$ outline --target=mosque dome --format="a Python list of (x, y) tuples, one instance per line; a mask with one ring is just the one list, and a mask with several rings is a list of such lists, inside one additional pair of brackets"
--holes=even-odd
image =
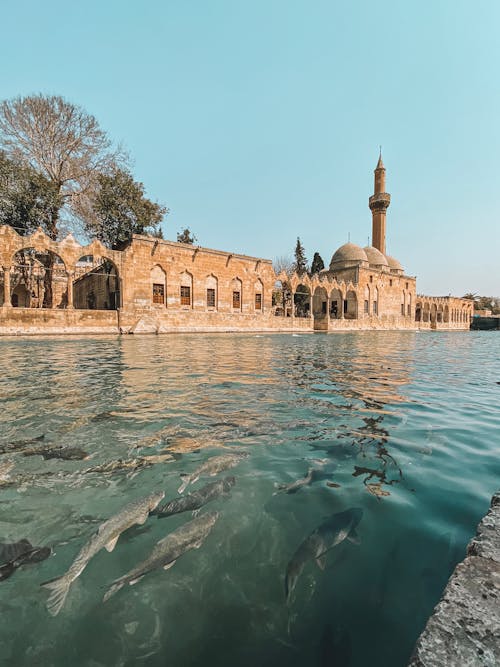
[(404, 270), (402, 266), (398, 260), (388, 255), (386, 255), (387, 262), (389, 267), (391, 271), (395, 271), (403, 273)]
[(385, 267), (389, 268), (389, 264), (387, 259), (381, 251), (376, 248), (372, 246), (368, 246), (364, 248), (364, 250), (367, 256), (370, 266), (379, 267)]
[(330, 264), (330, 269), (337, 267), (342, 268), (339, 266), (343, 264), (352, 265), (360, 262), (364, 262), (368, 263), (368, 258), (365, 251), (358, 245), (351, 243), (346, 243), (336, 250), (336, 251), (332, 257)]

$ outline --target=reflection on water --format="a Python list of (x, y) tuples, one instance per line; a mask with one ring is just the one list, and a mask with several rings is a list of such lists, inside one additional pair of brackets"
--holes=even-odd
[[(2, 340), (0, 463), (0, 543), (24, 541), (54, 550), (52, 558), (18, 565), (0, 586), (2, 656), (12, 664), (89, 665), (298, 665), (404, 665), (416, 638), (498, 484), (500, 466), (494, 443), (500, 420), (496, 406), (500, 364), (491, 334), (363, 332), (331, 335), (176, 335), (161, 337)], [(237, 481), (226, 493), (206, 494), (220, 517), (204, 544), (181, 556), (171, 570), (155, 572), (102, 605), (103, 590), (143, 560), (157, 542), (192, 518), (188, 512), (150, 521), (125, 533), (112, 553), (98, 552), (73, 586), (63, 611), (53, 620), (45, 609), (47, 594), (38, 584), (62, 574), (97, 527), (130, 501), (164, 489), (165, 503), (177, 497), (182, 474), (191, 475), (212, 457), (249, 452), (230, 472)], [(285, 571), (304, 543), (300, 572), (287, 605), (285, 595)], [(356, 507), (363, 511), (354, 534), (331, 531), (337, 517), (350, 516)], [(188, 488), (194, 492), (228, 473), (221, 471), (215, 478), (204, 477)], [(318, 546), (318, 535), (329, 548), (325, 555)]]

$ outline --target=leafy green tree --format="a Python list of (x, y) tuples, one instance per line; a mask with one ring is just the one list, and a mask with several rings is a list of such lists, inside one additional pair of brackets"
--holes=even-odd
[(90, 236), (98, 238), (103, 244), (113, 249), (118, 249), (131, 239), (133, 234), (147, 234), (161, 237), (160, 223), (169, 209), (159, 204), (151, 201), (144, 196), (144, 187), (142, 183), (136, 182), (128, 171), (116, 167), (108, 174), (98, 174), (96, 192), (90, 200), (90, 207), (85, 224), (85, 232)]
[(183, 243), (187, 244), (192, 245), (197, 242), (197, 238), (193, 234), (188, 227), (177, 233), (177, 242)]
[(28, 235), (40, 227), (53, 239), (53, 220), (61, 206), (62, 200), (60, 195), (50, 181), (30, 167), (16, 162), (8, 157), (4, 152), (0, 150), (0, 224), (6, 224), (12, 226), (21, 235)]
[(321, 271), (325, 268), (323, 260), (318, 252), (315, 252), (312, 260), (310, 272), (311, 276)]
[(307, 261), (304, 248), (298, 236), (294, 253), (294, 263), (293, 267), (297, 274), (300, 275), (307, 272)]

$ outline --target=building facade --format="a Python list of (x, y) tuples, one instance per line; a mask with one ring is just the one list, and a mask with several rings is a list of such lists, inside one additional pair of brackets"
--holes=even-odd
[(376, 169), (374, 193), (369, 200), (372, 217), (372, 245), (364, 248), (348, 242), (335, 251), (328, 268), (315, 275), (276, 275), (270, 260), (136, 235), (123, 251), (109, 250), (97, 240), (83, 247), (70, 235), (60, 242), (51, 241), (40, 229), (30, 236), (21, 236), (9, 226), (0, 226), (0, 334), (105, 332), (110, 333), (158, 333), (178, 331), (330, 331), (356, 329), (468, 329), (473, 312), (472, 301), (451, 297), (428, 297), (416, 294), (416, 277), (407, 274), (398, 260), (386, 254), (386, 216), (391, 197), (385, 190), (386, 171), (380, 156)]

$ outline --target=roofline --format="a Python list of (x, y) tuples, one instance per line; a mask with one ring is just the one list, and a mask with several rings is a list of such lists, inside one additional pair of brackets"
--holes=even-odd
[(201, 251), (220, 256), (228, 257), (229, 256), (235, 258), (246, 260), (257, 261), (272, 265), (272, 260), (259, 257), (256, 257), (232, 252), (208, 248), (202, 246), (177, 242), (144, 235), (133, 234), (131, 243), (135, 240), (144, 241), (152, 244), (165, 245), (171, 247), (181, 247), (191, 251), (194, 250)]

